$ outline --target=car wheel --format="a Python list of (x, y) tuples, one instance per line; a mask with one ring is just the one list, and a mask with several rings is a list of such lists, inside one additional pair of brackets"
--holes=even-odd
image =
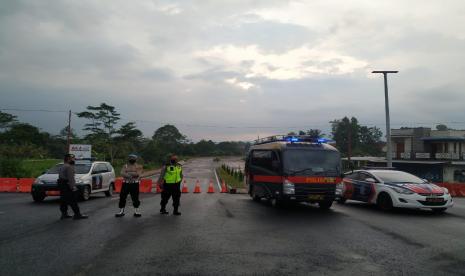
[(391, 197), (386, 193), (382, 193), (378, 196), (377, 203), (378, 207), (382, 210), (385, 211), (389, 211), (393, 209), (393, 205)]
[(32, 197), (34, 202), (42, 202), (45, 198), (46, 197), (45, 193), (32, 193)]
[(333, 203), (333, 201), (323, 201), (318, 203), (320, 209), (325, 210), (326, 210), (330, 209)]
[(339, 204), (344, 204), (345, 203), (347, 199), (342, 197), (339, 198), (335, 201)]
[(83, 201), (87, 201), (90, 197), (90, 188), (89, 186), (85, 186), (85, 188), (84, 186), (81, 192), (81, 198)]
[(448, 208), (435, 208), (431, 210), (434, 212), (432, 213), (440, 214), (444, 213), (447, 209)]
[(105, 191), (105, 196), (110, 197), (113, 195), (114, 189), (114, 185), (115, 184), (111, 183), (108, 189), (108, 191)]

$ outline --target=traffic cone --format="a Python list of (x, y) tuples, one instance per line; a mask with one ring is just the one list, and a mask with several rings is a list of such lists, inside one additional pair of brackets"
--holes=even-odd
[(200, 184), (198, 179), (196, 182), (196, 183), (194, 191), (194, 193), (201, 193)]
[(189, 193), (188, 188), (186, 184), (186, 180), (183, 181), (182, 193), (188, 193), (188, 191)]
[(157, 183), (156, 186), (156, 193), (158, 194), (162, 192), (162, 190), (159, 183)]
[(224, 180), (223, 179), (222, 184), (221, 193), (227, 193), (227, 188)]
[(214, 193), (215, 191), (214, 190), (213, 183), (210, 179), (210, 181), (207, 193)]

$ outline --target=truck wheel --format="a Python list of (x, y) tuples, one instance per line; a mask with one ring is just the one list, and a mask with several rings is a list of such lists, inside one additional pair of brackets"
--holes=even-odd
[(377, 201), (377, 205), (381, 210), (385, 211), (389, 211), (393, 209), (393, 205), (391, 197), (387, 193), (383, 192), (378, 197)]
[(34, 202), (42, 202), (45, 198), (46, 197), (45, 193), (32, 193), (32, 197)]
[(87, 201), (90, 197), (90, 190), (89, 186), (84, 186), (81, 192), (81, 198), (83, 201)]
[(333, 201), (323, 201), (318, 203), (320, 209), (325, 210), (326, 210), (330, 209), (333, 203)]
[(114, 185), (115, 184), (111, 183), (108, 189), (108, 191), (105, 191), (105, 196), (107, 197), (111, 197), (113, 195), (114, 189)]

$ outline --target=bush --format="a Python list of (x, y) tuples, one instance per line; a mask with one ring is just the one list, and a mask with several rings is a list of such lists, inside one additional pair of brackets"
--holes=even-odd
[(21, 160), (19, 159), (13, 159), (7, 158), (9, 159), (0, 159), (0, 176), (3, 177), (11, 177), (15, 178), (28, 177), (30, 176), (30, 172), (26, 169), (24, 167)]

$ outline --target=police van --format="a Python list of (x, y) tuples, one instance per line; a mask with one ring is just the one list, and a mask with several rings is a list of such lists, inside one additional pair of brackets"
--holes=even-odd
[(307, 136), (273, 136), (256, 140), (250, 149), (247, 155), (245, 169), (249, 195), (257, 202), (264, 198), (268, 200), (275, 206), (291, 202), (301, 202), (318, 203), (321, 209), (329, 209), (334, 201), (336, 185), (342, 181), (341, 158), (339, 151), (334, 147), (328, 144), (328, 140), (319, 138), (318, 139)]

